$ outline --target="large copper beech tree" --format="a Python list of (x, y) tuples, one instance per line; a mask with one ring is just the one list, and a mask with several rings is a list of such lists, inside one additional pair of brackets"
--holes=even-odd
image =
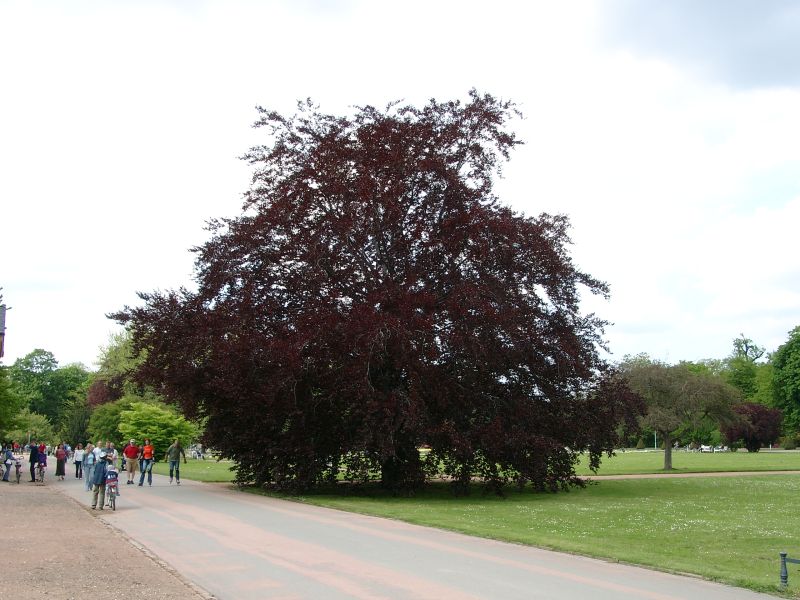
[[(497, 490), (507, 481), (555, 490), (577, 482), (573, 471), (578, 452), (588, 451), (594, 463), (617, 442), (615, 428), (638, 411), (637, 398), (607, 370), (598, 353), (604, 322), (579, 310), (579, 290), (606, 295), (606, 285), (577, 269), (569, 257), (568, 218), (544, 214), (532, 219), (501, 205), (493, 193), (493, 178), (518, 141), (505, 125), (516, 113), (512, 104), (472, 91), (467, 103), (431, 101), (424, 106), (358, 107), (350, 118), (323, 114), (312, 103), (302, 103), (292, 118), (262, 109), (256, 126), (268, 131), (268, 144), (252, 149), (245, 157), (256, 170), (240, 217), (211, 222), (211, 240), (195, 250), (197, 291), (140, 294), (145, 306), (125, 309), (112, 317), (131, 328), (137, 348), (148, 350), (139, 376), (193, 416), (207, 417), (206, 443), (238, 462), (238, 479), (298, 491), (341, 476), (357, 481), (379, 472), (384, 485), (395, 490), (411, 489), (423, 481), (428, 469), (444, 469), (461, 491), (476, 476)], [(432, 448), (426, 460), (420, 459), (420, 445)]]

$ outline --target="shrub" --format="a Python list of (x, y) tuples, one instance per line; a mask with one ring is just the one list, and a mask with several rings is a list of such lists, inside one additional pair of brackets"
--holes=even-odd
[(641, 438), (639, 438), (638, 443), (637, 441), (636, 448), (637, 450), (641, 450), (645, 448), (645, 444), (643, 439)]
[(795, 450), (797, 447), (797, 440), (794, 435), (790, 435), (784, 437), (781, 444), (784, 450)]

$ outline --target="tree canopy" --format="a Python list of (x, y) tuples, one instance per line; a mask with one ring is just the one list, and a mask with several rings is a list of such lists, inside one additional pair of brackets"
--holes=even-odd
[(9, 370), (14, 391), (22, 398), (29, 409), (33, 412), (46, 416), (54, 427), (60, 426), (63, 410), (75, 392), (82, 391), (89, 378), (89, 372), (82, 364), (70, 364), (60, 368), (57, 361), (51, 352), (41, 349), (35, 349), (24, 357), (16, 360)]
[(118, 427), (122, 440), (135, 439), (140, 445), (146, 437), (150, 440), (155, 449), (157, 457), (164, 453), (169, 446), (177, 439), (186, 447), (198, 437), (198, 427), (181, 416), (177, 414), (175, 410), (160, 403), (146, 402), (133, 402), (129, 407), (121, 412)]
[(24, 405), (24, 401), (22, 397), (14, 391), (9, 377), (8, 368), (0, 365), (0, 434), (7, 435), (14, 426), (14, 420), (18, 412)]
[(337, 478), (342, 464), (354, 474), (379, 469), (385, 486), (406, 490), (424, 478), (418, 445), (430, 445), (429, 465), (441, 465), (462, 487), (476, 474), (496, 487), (509, 479), (552, 490), (576, 482), (573, 468), (579, 452), (588, 450), (593, 464), (616, 444), (615, 426), (636, 412), (636, 398), (598, 356), (605, 321), (579, 311), (580, 293), (607, 295), (607, 285), (576, 268), (569, 255), (569, 220), (563, 215), (524, 216), (499, 203), (492, 182), (518, 141), (506, 124), (517, 114), (513, 105), (473, 91), (467, 103), (431, 101), (424, 106), (359, 107), (351, 117), (325, 114), (308, 101), (290, 118), (262, 108), (257, 126), (267, 130), (268, 142), (245, 155), (256, 171), (241, 216), (210, 222), (211, 240), (195, 249), (197, 289), (140, 294), (145, 305), (111, 315), (132, 330), (136, 351), (147, 351), (138, 375), (193, 416), (207, 417), (206, 442), (238, 462), (238, 478), (295, 490)]
[(732, 352), (725, 362), (725, 377), (726, 381), (741, 391), (744, 398), (752, 400), (760, 396), (759, 392), (764, 382), (764, 378), (759, 376), (759, 371), (764, 370), (769, 371), (770, 367), (765, 364), (756, 362), (764, 355), (765, 349), (757, 345), (750, 339), (741, 334), (738, 338), (734, 339)]
[(646, 406), (646, 413), (641, 421), (643, 425), (657, 432), (664, 441), (664, 470), (672, 470), (672, 444), (677, 433), (682, 430), (701, 427), (704, 421), (710, 420), (719, 425), (724, 425), (734, 420), (733, 405), (740, 397), (739, 392), (718, 376), (713, 374), (706, 365), (696, 365), (689, 363), (670, 365), (651, 359), (645, 354), (626, 359), (621, 366), (621, 371), (627, 379), (631, 388), (643, 398)]
[(774, 406), (782, 410), (784, 417), (784, 427), (789, 432), (795, 432), (800, 431), (800, 325), (789, 332), (789, 339), (772, 355)]
[(780, 410), (771, 408), (757, 403), (749, 403), (745, 402), (734, 406), (733, 410), (740, 418), (722, 428), (728, 444), (735, 444), (741, 442), (749, 452), (758, 452), (760, 448), (776, 442), (781, 435), (782, 414)]

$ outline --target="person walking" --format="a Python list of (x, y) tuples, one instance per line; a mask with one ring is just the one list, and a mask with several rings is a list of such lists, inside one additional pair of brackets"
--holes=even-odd
[(73, 463), (75, 467), (75, 477), (82, 480), (83, 474), (83, 462), (85, 451), (82, 444), (78, 443), (74, 451), (73, 458)]
[(91, 507), (94, 511), (98, 505), (98, 494), (99, 496), (99, 507), (102, 511), (105, 503), (106, 478), (108, 467), (111, 462), (103, 449), (100, 454), (98, 461), (95, 465), (92, 477), (92, 500)]
[(99, 455), (102, 450), (103, 452), (104, 446), (102, 440), (98, 440), (95, 445), (93, 451), (95, 455), (95, 466), (99, 461)]
[(14, 464), (14, 456), (11, 444), (5, 444), (2, 454), (2, 461), (4, 469), (4, 472), (2, 481), (6, 482), (10, 482), (9, 476), (12, 468)]
[(172, 485), (173, 477), (173, 469), (175, 477), (176, 484), (180, 486), (180, 475), (179, 468), (181, 454), (185, 465), (187, 461), (184, 450), (179, 439), (175, 439), (172, 445), (169, 446), (165, 455), (165, 460), (168, 460), (169, 464), (169, 481)]
[(39, 450), (38, 446), (35, 441), (36, 440), (31, 440), (30, 445), (30, 453), (29, 457), (31, 482), (36, 483), (36, 467), (38, 463), (39, 457)]
[(94, 452), (95, 446), (90, 442), (86, 445), (83, 464), (85, 488), (86, 491), (91, 491), (94, 468), (97, 460)]
[(67, 453), (63, 444), (58, 444), (58, 445), (55, 451), (56, 463), (56, 469), (55, 476), (61, 478), (61, 480), (64, 480), (65, 474), (65, 466), (67, 458)]
[(141, 471), (138, 486), (142, 486), (145, 478), (145, 474), (147, 474), (148, 480), (148, 485), (152, 487), (152, 472), (153, 460), (155, 455), (153, 446), (148, 438), (146, 438), (141, 449), (142, 462), (141, 465)]
[(123, 450), (128, 477), (127, 478), (127, 484), (129, 485), (134, 484), (136, 475), (140, 450), (134, 439), (130, 439), (130, 440)]
[(111, 462), (112, 466), (116, 469), (117, 467), (117, 463), (119, 455), (118, 451), (115, 448), (115, 444), (112, 442), (107, 442), (106, 454), (111, 456)]

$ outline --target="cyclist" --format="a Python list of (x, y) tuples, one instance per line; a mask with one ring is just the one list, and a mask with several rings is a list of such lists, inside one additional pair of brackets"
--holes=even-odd
[(106, 474), (105, 487), (106, 503), (107, 507), (111, 505), (111, 498), (112, 494), (117, 497), (120, 495), (118, 481), (119, 474), (114, 464), (112, 459), (107, 469)]
[(44, 482), (46, 472), (47, 464), (47, 454), (45, 448), (46, 448), (43, 444), (39, 446), (37, 467), (41, 482)]

